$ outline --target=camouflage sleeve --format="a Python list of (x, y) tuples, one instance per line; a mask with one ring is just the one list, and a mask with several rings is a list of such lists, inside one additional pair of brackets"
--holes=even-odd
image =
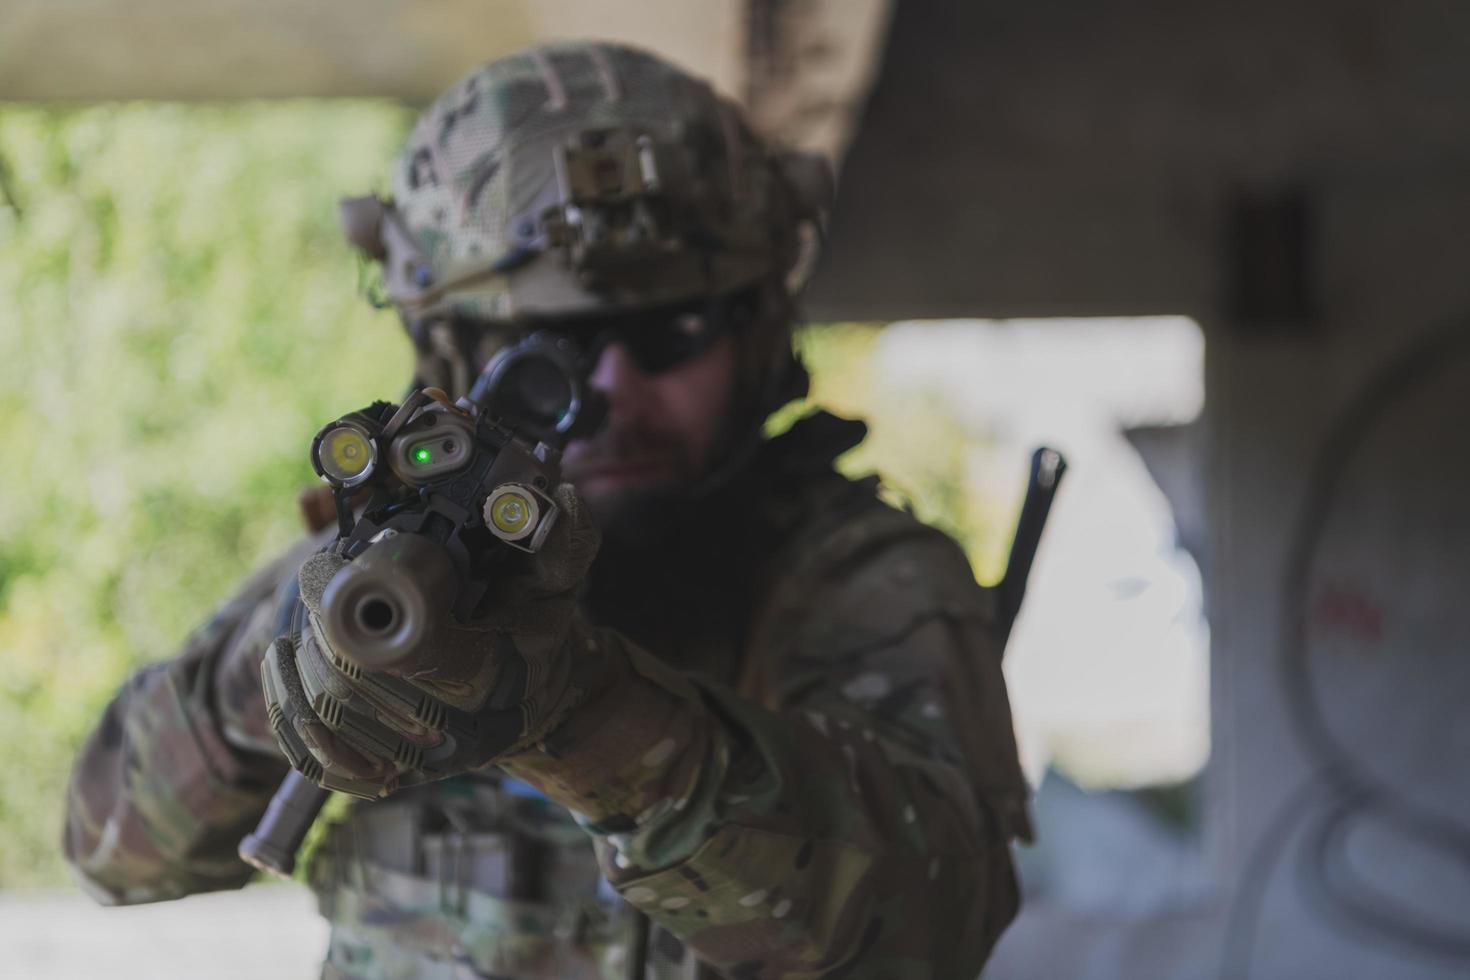
[(125, 682), (75, 760), (69, 788), (63, 843), (64, 854), (84, 888), (103, 904), (130, 904), (163, 900), (197, 892), (241, 887), (252, 872), (235, 854), (240, 838), (252, 829), (287, 769), (266, 723), (258, 664), (274, 633), (277, 591), (309, 549), (303, 545), (260, 572), (189, 639), (179, 656), (143, 669)]
[(759, 672), (746, 697), (666, 667), (616, 634), (599, 634), (614, 663), (626, 655), (626, 675), (579, 709), (539, 752), (518, 757), (506, 767), (572, 808), (596, 842), (606, 873), (622, 894), (726, 975), (754, 980), (831, 977), (974, 977), (1019, 903), (1009, 849), (1010, 837), (1025, 832), (1025, 785), (1018, 767), (990, 594), (977, 587), (962, 552), (950, 540), (894, 511), (839, 531), (786, 575), (751, 651)]

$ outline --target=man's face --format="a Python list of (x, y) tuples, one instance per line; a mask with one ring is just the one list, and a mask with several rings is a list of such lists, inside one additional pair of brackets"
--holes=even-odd
[(597, 523), (609, 534), (637, 533), (641, 524), (658, 518), (661, 506), (689, 491), (718, 465), (728, 442), (736, 394), (736, 361), (734, 340), (726, 333), (697, 355), (656, 373), (643, 370), (621, 341), (603, 349), (589, 381), (608, 399), (607, 423), (593, 438), (570, 442), (563, 457), (563, 474), (581, 493)]

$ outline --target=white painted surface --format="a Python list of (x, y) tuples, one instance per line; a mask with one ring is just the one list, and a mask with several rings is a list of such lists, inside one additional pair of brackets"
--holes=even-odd
[(986, 435), (968, 461), (972, 488), (990, 499), (1009, 499), (1024, 486), (1031, 451), (1043, 443), (1064, 452), (1069, 464), (1033, 569), (1025, 605), (1007, 650), (1006, 671), (1025, 767), (1034, 784), (1053, 763), (1090, 786), (1125, 787), (1187, 779), (1203, 767), (1209, 748), (1209, 637), (1202, 611), (1202, 586), (1196, 562), (1181, 548), (1171, 508), (1124, 434), (1125, 427), (1183, 425), (1197, 418), (1204, 403), (1204, 338), (1198, 325), (1183, 316), (1128, 319), (914, 322), (886, 329), (874, 360), (882, 366), (880, 386), (893, 397), (920, 390), (939, 396), (974, 433)]

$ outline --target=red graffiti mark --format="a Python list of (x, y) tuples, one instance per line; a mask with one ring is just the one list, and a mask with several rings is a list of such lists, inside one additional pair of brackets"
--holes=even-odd
[(1340, 584), (1332, 584), (1327, 586), (1314, 603), (1312, 621), (1316, 630), (1325, 633), (1343, 633), (1359, 641), (1378, 642), (1383, 636), (1384, 614), (1381, 606), (1359, 588)]

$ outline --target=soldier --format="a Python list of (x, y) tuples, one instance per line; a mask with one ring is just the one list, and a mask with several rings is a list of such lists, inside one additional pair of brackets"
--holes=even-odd
[[(954, 541), (877, 500), (876, 480), (848, 481), (831, 464), (864, 437), (863, 424), (817, 413), (775, 439), (761, 438), (767, 415), (805, 390), (806, 376), (791, 347), (791, 278), (824, 202), (811, 164), (770, 153), (709, 86), (651, 55), (608, 43), (541, 46), (485, 65), (441, 97), (421, 118), (395, 168), (392, 202), (358, 201), (350, 237), (383, 265), (384, 282), (418, 350), (417, 381), (462, 394), (490, 355), (534, 326), (603, 343), (592, 382), (610, 402), (606, 425), (565, 453), (564, 515), (549, 542), (495, 604), (408, 672), (421, 689), (469, 712), (486, 708), (513, 661), (527, 668), (516, 697), (522, 724), (451, 779), (422, 783), (402, 760), (373, 758), (296, 704), (274, 704), (323, 770), (389, 791), (384, 800), (352, 804), (316, 846), (308, 876), (332, 925), (326, 978), (593, 977), (661, 977), (975, 977), (1018, 905), (1009, 841), (1026, 833), (1025, 798), (999, 659), (1008, 625)], [(235, 856), (286, 770), (261, 696), (260, 665), (267, 652), (279, 669), (335, 671), (326, 640), (310, 627), (274, 641), (294, 584), (311, 610), (340, 561), (317, 539), (260, 573), (170, 660), (140, 671), (116, 697), (75, 763), (64, 849), (81, 880), (101, 902), (134, 904), (245, 884), (252, 871)], [(404, 739), (426, 736), (401, 718)]]

